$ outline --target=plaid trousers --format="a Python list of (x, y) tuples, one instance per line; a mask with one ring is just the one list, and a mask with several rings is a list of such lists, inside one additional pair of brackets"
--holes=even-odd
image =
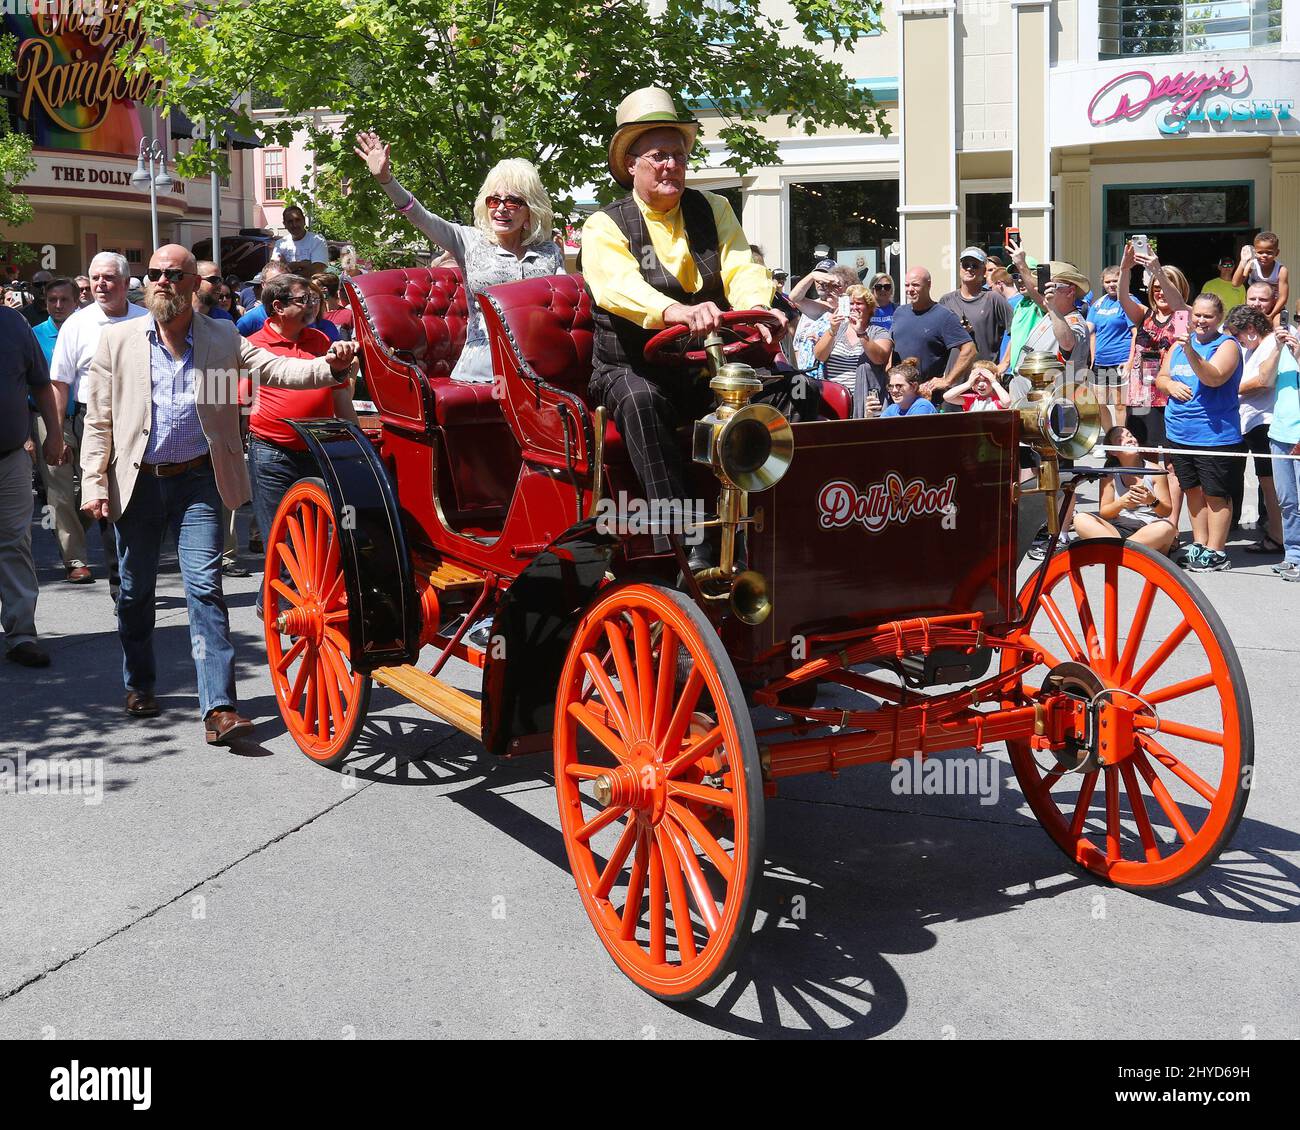
[[(670, 370), (654, 381), (629, 369), (616, 369), (602, 374), (606, 379), (591, 388), (592, 398), (603, 404), (623, 438), (631, 462), (649, 502), (688, 498), (689, 480), (686, 456), (677, 434), (679, 428), (711, 412), (716, 400), (708, 385), (694, 369)], [(751, 403), (770, 403), (793, 421), (817, 419), (822, 405), (817, 381), (800, 382), (798, 377), (765, 382), (765, 389), (751, 399)], [(667, 535), (654, 536), (655, 552), (669, 553), (673, 545)]]

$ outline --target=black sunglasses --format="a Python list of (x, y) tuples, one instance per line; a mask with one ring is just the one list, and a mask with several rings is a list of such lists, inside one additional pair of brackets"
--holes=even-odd
[(885, 291), (893, 289), (892, 283), (886, 283), (882, 284), (876, 284), (871, 288), (876, 291)]
[(200, 276), (201, 281), (218, 285), (222, 284), (224, 281), (223, 277), (218, 274), (206, 276)]
[(149, 280), (156, 283), (165, 276), (171, 283), (177, 283), (185, 277), (196, 273), (177, 268), (160, 269), (156, 268), (149, 268), (146, 273)]

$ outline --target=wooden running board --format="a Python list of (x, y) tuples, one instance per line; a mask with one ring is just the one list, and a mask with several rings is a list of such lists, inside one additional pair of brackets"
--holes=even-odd
[(481, 589), (483, 585), (483, 576), (472, 572), (447, 561), (443, 561), (429, 573), (428, 579), (431, 586), (441, 591), (452, 591), (464, 589)]
[(381, 667), (372, 671), (372, 678), (381, 685), (391, 689), (472, 737), (481, 740), (481, 704), (479, 700), (410, 664), (398, 666)]

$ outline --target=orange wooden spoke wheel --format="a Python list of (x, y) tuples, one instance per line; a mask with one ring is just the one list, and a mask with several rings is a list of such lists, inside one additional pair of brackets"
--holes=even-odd
[(368, 706), (372, 680), (351, 670), (347, 597), (341, 565), (337, 523), (322, 481), (306, 478), (295, 483), (285, 494), (266, 539), (266, 568), (263, 580), (264, 627), (270, 671), (280, 712), (294, 740), (307, 756), (328, 767), (340, 766), (358, 735)]
[[(1068, 685), (1080, 697), (1095, 698), (1103, 707), (1097, 726), (1099, 758), (1075, 752), (1034, 751), (1028, 742), (1008, 743), (1013, 767), (1032, 811), (1066, 854), (1089, 871), (1127, 889), (1159, 889), (1189, 878), (1214, 860), (1233, 834), (1246, 805), (1253, 762), (1253, 726), (1246, 682), (1227, 630), (1211, 605), (1162, 555), (1111, 538), (1080, 541), (1045, 563), (1046, 580), (1038, 608), (1018, 642), (1034, 644), (1045, 662), (1025, 677), (1024, 691), (1033, 700), (1045, 682)], [(1021, 590), (1022, 609), (1032, 594), (1033, 577)], [(1019, 661), (1014, 652), (1003, 652), (1004, 670)]]
[(665, 1000), (687, 1000), (708, 992), (731, 972), (752, 930), (754, 885), (763, 863), (764, 828), (761, 773), (756, 740), (740, 683), (715, 631), (699, 608), (679, 593), (646, 583), (607, 589), (584, 614), (570, 646), (557, 694), (555, 716), (555, 776), (563, 835), (580, 896), (603, 944), (621, 969), (644, 990)]

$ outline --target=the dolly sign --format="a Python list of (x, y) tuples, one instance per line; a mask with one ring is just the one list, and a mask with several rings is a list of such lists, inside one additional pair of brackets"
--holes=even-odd
[(830, 480), (819, 490), (818, 501), (821, 528), (843, 528), (858, 522), (870, 533), (877, 533), (891, 523), (906, 524), (914, 517), (943, 514), (946, 520), (956, 515), (957, 508), (954, 500), (957, 478), (951, 475), (942, 485), (934, 486), (919, 477), (905, 483), (897, 472), (886, 472), (882, 480), (859, 490), (855, 483), (844, 480)]

